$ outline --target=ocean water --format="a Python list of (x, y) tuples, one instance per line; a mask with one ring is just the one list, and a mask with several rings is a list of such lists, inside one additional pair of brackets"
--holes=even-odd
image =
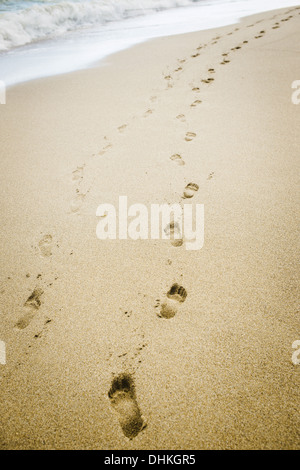
[(298, 5), (300, 1), (290, 0), (23, 0), (0, 0), (0, 80), (5, 82), (7, 86), (41, 77), (64, 73), (87, 67), (113, 53), (152, 38), (213, 28), (235, 23), (242, 17), (268, 10)]

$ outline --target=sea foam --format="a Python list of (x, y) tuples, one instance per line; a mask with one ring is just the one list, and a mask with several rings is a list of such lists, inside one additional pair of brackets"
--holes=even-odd
[[(69, 31), (73, 31), (81, 28), (104, 24), (111, 21), (116, 21), (124, 19), (177, 7), (187, 6), (195, 4), (198, 0), (87, 0), (59, 1), (41, 0), (38, 2), (24, 2), (25, 9), (20, 8), (20, 2), (15, 2), (15, 9), (7, 7), (4, 11), (0, 9), (0, 51), (7, 50), (46, 38), (52, 38), (63, 34)], [(9, 3), (2, 2), (2, 5), (9, 5)]]

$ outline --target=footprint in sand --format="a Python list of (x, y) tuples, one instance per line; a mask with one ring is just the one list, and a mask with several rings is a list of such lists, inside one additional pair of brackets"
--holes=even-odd
[(181, 156), (179, 154), (175, 154), (171, 156), (170, 159), (176, 163), (180, 166), (186, 165), (185, 164), (185, 163)]
[(186, 122), (185, 115), (184, 114), (180, 114), (176, 116), (176, 119), (180, 120), (182, 122)]
[(176, 68), (174, 72), (178, 72), (183, 70), (182, 67), (178, 67), (177, 70)]
[(164, 230), (164, 231), (169, 238), (170, 236), (171, 244), (171, 245), (175, 247), (179, 247), (183, 245), (183, 240), (181, 232), (180, 224), (177, 222), (172, 221), (168, 224)]
[(191, 107), (195, 107), (202, 103), (202, 101), (200, 100), (196, 100), (189, 106)]
[(263, 31), (260, 31), (259, 35), (255, 36), (256, 40), (258, 38), (262, 38), (265, 33), (264, 29)]
[(184, 188), (183, 198), (192, 198), (199, 189), (199, 186), (195, 183), (190, 183)]
[(72, 179), (74, 182), (78, 182), (78, 181), (82, 180), (83, 176), (84, 165), (80, 167), (76, 167), (78, 168), (72, 172)]
[(214, 78), (213, 78), (209, 77), (211, 78), (201, 80), (203, 84), (204, 83), (209, 84), (214, 81)]
[(187, 132), (185, 138), (186, 141), (189, 142), (193, 140), (196, 136), (196, 133), (191, 132)]
[(78, 191), (74, 199), (72, 200), (70, 205), (71, 209), (72, 212), (75, 213), (79, 211), (84, 201), (86, 195), (82, 193), (81, 193), (77, 190)]
[(52, 254), (52, 243), (53, 239), (51, 235), (49, 234), (47, 234), (39, 241), (38, 246), (41, 256), (46, 257), (50, 257)]
[(119, 375), (113, 379), (110, 390), (109, 390), (108, 394), (112, 408), (116, 413), (118, 417), (120, 425), (124, 434), (127, 438), (132, 439), (138, 435), (147, 425), (145, 420), (141, 413), (136, 399), (136, 395), (134, 383), (132, 376), (129, 374), (124, 373)]
[(187, 292), (186, 292), (185, 288), (176, 283), (171, 286), (171, 288), (167, 294), (165, 300), (159, 305), (160, 309), (158, 315), (160, 317), (168, 319), (173, 318), (176, 314), (180, 306), (180, 304), (184, 302), (187, 296)]
[(144, 116), (145, 118), (151, 116), (149, 115), (153, 114), (153, 110), (152, 109), (148, 109), (144, 114)]
[(40, 288), (35, 288), (24, 304), (24, 314), (18, 321), (15, 326), (15, 328), (19, 330), (24, 329), (28, 326), (36, 314), (41, 305), (41, 302), (40, 298), (43, 294), (43, 290)]
[(118, 131), (121, 133), (123, 133), (127, 127), (127, 125), (125, 124), (123, 125), (118, 127)]
[(167, 75), (163, 78), (167, 81), (167, 88), (172, 88), (173, 86), (172, 80), (173, 82), (173, 80), (171, 75)]
[(193, 92), (198, 93), (200, 92), (200, 88), (198, 87), (193, 87), (192, 90)]
[(215, 69), (211, 68), (207, 71), (210, 73), (215, 73)]
[(230, 63), (230, 61), (228, 60), (223, 60), (220, 64), (222, 65)]
[(208, 177), (207, 179), (210, 180), (213, 178), (215, 173), (213, 172), (211, 172)]
[(101, 151), (99, 151), (97, 155), (99, 156), (103, 156), (111, 147), (112, 149), (112, 144), (108, 143), (110, 144), (108, 144), (104, 147), (103, 148)]

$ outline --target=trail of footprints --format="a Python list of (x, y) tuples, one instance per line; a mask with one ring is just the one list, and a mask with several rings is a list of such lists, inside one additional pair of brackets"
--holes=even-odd
[[(108, 394), (111, 407), (116, 414), (125, 437), (132, 439), (138, 435), (148, 424), (142, 414), (138, 404), (134, 380), (132, 372), (123, 372), (113, 378)], [(169, 319), (174, 318), (187, 298), (187, 293), (184, 287), (175, 282), (161, 299), (157, 299), (155, 307), (158, 318)], [(27, 328), (38, 312), (41, 306), (44, 290), (40, 287), (35, 287), (23, 305), (23, 313), (15, 325), (15, 329), (20, 330)], [(76, 168), (72, 174), (72, 180), (76, 186), (75, 195), (71, 203), (71, 211), (74, 213), (78, 212), (87, 194), (80, 191), (80, 185), (83, 180), (85, 164)], [(171, 245), (175, 247), (182, 247), (183, 239), (179, 223), (172, 221), (165, 229), (165, 233), (170, 237)], [(47, 234), (38, 242), (38, 247), (41, 257), (46, 258), (51, 257), (54, 243), (52, 235)], [(200, 188), (196, 183), (192, 182), (186, 185), (181, 196), (182, 200), (193, 198)], [(180, 154), (174, 154), (170, 158), (176, 165), (183, 166), (185, 162)], [(107, 141), (96, 156), (103, 156), (113, 145)], [(190, 142), (196, 138), (196, 132), (186, 132), (185, 141)], [(193, 60), (201, 55), (200, 50), (208, 46), (205, 44), (198, 47), (196, 52), (190, 56)], [(230, 63), (228, 52), (222, 54), (221, 66)], [(138, 357), (141, 351), (146, 345), (143, 337), (137, 352), (133, 354), (134, 358)], [(166, 75), (167, 88), (173, 88), (173, 80), (171, 75)], [(186, 59), (178, 59), (180, 64), (173, 72), (181, 72)], [(204, 84), (209, 85), (215, 80), (211, 76), (200, 81)], [(119, 353), (119, 358), (124, 359), (124, 369), (126, 369), (127, 352)], [(179, 114), (175, 118), (182, 123), (186, 122), (185, 114)], [(116, 129), (121, 134), (126, 131), (127, 124), (123, 124)], [(267, 32), (262, 29), (254, 38), (260, 40)], [(201, 104), (203, 100), (197, 99), (189, 107), (194, 108)], [(211, 45), (215, 44), (222, 38), (218, 36), (212, 39)], [(200, 87), (193, 86), (192, 91), (196, 94), (200, 93)], [(271, 29), (280, 29), (280, 22), (275, 22)], [(243, 45), (237, 45), (230, 50), (233, 52), (241, 49)], [(281, 23), (288, 21), (294, 16), (291, 15), (286, 18), (281, 19)], [(145, 112), (144, 117), (151, 115), (153, 110), (149, 109)], [(214, 176), (214, 172), (211, 172), (206, 180), (211, 180)], [(211, 68), (207, 70), (210, 75), (215, 73), (215, 69)], [(126, 311), (125, 316), (130, 318), (132, 311)], [(157, 96), (150, 97), (151, 102), (157, 101)], [(44, 329), (52, 319), (46, 319)], [(39, 338), (43, 332), (39, 332), (34, 338)], [(236, 28), (233, 32), (228, 33), (229, 36), (240, 29)], [(246, 45), (250, 41), (244, 40), (242, 44)], [(256, 26), (252, 23), (248, 28)], [(287, 12), (287, 14), (294, 11), (294, 9)]]
[[(108, 394), (111, 406), (119, 421), (120, 426), (125, 437), (132, 439), (138, 435), (147, 425), (146, 421), (139, 407), (136, 394), (133, 375), (127, 372), (124, 372), (114, 377)], [(174, 283), (166, 294), (156, 301), (155, 309), (158, 317), (164, 319), (171, 319), (175, 317), (187, 296), (187, 292), (184, 287), (176, 283)], [(164, 229), (165, 233), (170, 239), (171, 245), (175, 247), (179, 247), (183, 245), (183, 238), (180, 225), (177, 221), (171, 221)], [(199, 189), (199, 186), (195, 183), (191, 182), (186, 185), (183, 191), (182, 199), (189, 199), (193, 198)], [(173, 154), (169, 159), (179, 166), (184, 166), (185, 162), (180, 154)], [(187, 132), (185, 136), (185, 142), (192, 142), (196, 137), (196, 133), (192, 132)], [(164, 77), (168, 82), (168, 87), (173, 86), (171, 74)], [(184, 114), (180, 114), (176, 117), (180, 122), (185, 122), (186, 118)], [(215, 80), (211, 77), (201, 81), (207, 85)], [(201, 100), (195, 100), (190, 107), (195, 107), (201, 103)], [(191, 89), (195, 93), (200, 93), (200, 88), (196, 86)], [(195, 53), (190, 57), (194, 58), (198, 57), (201, 53)], [(215, 73), (215, 69), (211, 68), (207, 71), (211, 74)], [(126, 353), (124, 353), (119, 356), (126, 359)], [(183, 67), (178, 67), (175, 72), (181, 71)], [(185, 59), (179, 62), (184, 63)]]
[[(147, 424), (140, 410), (137, 400), (133, 377), (131, 374), (123, 373), (113, 379), (108, 395), (111, 405), (117, 416), (123, 433), (127, 438), (131, 439), (135, 437), (145, 428)], [(176, 283), (174, 283), (162, 299), (157, 299), (155, 307), (157, 316), (163, 319), (171, 319), (175, 317), (187, 296), (186, 288)], [(165, 229), (165, 232), (170, 238), (172, 246), (179, 247), (183, 245), (183, 239), (180, 224), (175, 221), (171, 221)], [(192, 199), (200, 188), (196, 183), (191, 182), (184, 188), (182, 199)], [(176, 165), (183, 166), (185, 162), (180, 154), (174, 154), (170, 158)], [(192, 132), (187, 132), (185, 136), (185, 141), (190, 142), (196, 138), (196, 133)], [(228, 52), (222, 54), (222, 58), (221, 65), (225, 65), (230, 63)], [(232, 52), (240, 50), (245, 45), (250, 42), (245, 39), (242, 44), (236, 46), (231, 49)], [(168, 82), (168, 88), (173, 86), (172, 75), (167, 75), (163, 78)], [(192, 60), (200, 56), (200, 50), (207, 45), (197, 47), (197, 52), (191, 55)], [(214, 78), (210, 77), (201, 80), (203, 84), (210, 85), (214, 80)], [(201, 100), (197, 98), (190, 106), (192, 109), (201, 104)], [(266, 34), (266, 30), (262, 30), (255, 36), (255, 40), (261, 38)], [(184, 114), (179, 114), (175, 118), (182, 122), (186, 122), (186, 118)], [(192, 91), (199, 94), (201, 89), (197, 86), (193, 86)], [(211, 180), (214, 176), (214, 171), (208, 175), (207, 180)], [(221, 37), (217, 37), (213, 39), (212, 44), (216, 44)], [(215, 69), (211, 67), (208, 71), (210, 75), (215, 73)], [(182, 71), (183, 67), (175, 68), (174, 73)], [(184, 64), (187, 59), (181, 59), (177, 62)], [(279, 28), (279, 23), (275, 23), (273, 29)], [(286, 21), (290, 18), (280, 21)], [(237, 27), (235, 31), (240, 30)], [(232, 31), (229, 35), (233, 35)]]
[[(108, 393), (108, 397), (112, 408), (117, 417), (124, 436), (129, 439), (132, 439), (147, 427), (147, 423), (139, 407), (137, 399), (134, 381), (133, 374), (126, 371), (114, 377)], [(155, 307), (158, 318), (169, 319), (174, 317), (187, 297), (187, 293), (185, 288), (175, 282), (161, 300), (158, 299)], [(165, 228), (165, 233), (170, 239), (171, 245), (175, 247), (179, 247), (183, 245), (183, 239), (179, 223), (172, 221)], [(191, 182), (185, 186), (182, 196), (182, 200), (193, 198), (199, 189), (199, 186), (195, 183)], [(180, 166), (184, 166), (185, 163), (180, 154), (174, 154), (169, 158), (175, 163)], [(186, 142), (190, 142), (197, 137), (195, 132), (187, 132), (185, 136)], [(123, 370), (128, 370), (128, 364), (125, 365), (128, 353), (124, 352), (117, 357), (124, 360)], [(176, 117), (180, 122), (185, 122), (185, 115), (181, 114)], [(126, 311), (126, 317), (130, 318), (132, 311)], [(214, 69), (210, 69), (210, 73), (214, 73)], [(144, 344), (138, 349), (141, 349), (146, 345)], [(198, 87), (194, 92), (200, 91)], [(171, 260), (168, 264), (171, 265)]]

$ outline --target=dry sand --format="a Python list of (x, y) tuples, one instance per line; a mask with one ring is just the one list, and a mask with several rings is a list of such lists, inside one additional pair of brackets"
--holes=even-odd
[[(0, 107), (1, 248), (0, 339), (6, 343), (7, 365), (0, 365), (1, 421), (0, 449), (299, 449), (299, 366), (292, 364), (292, 343), (299, 338), (299, 236), (299, 145), (300, 107), (291, 103), (292, 81), (299, 79), (300, 9), (291, 8), (251, 17), (237, 25), (209, 31), (154, 40), (115, 55), (93, 69), (28, 83), (8, 90), (7, 104)], [(137, 240), (102, 241), (96, 238), (96, 210), (100, 203), (118, 204), (119, 195), (128, 195), (128, 204), (178, 203), (186, 185), (191, 182), (200, 186), (190, 203), (205, 204), (205, 245), (200, 251), (187, 251), (184, 245), (175, 247), (167, 240)], [(176, 282), (183, 287), (177, 300), (168, 299), (177, 305), (174, 318), (158, 318), (155, 306)], [(130, 414), (134, 415), (135, 423), (131, 430)], [(178, 153), (182, 160), (170, 159)], [(193, 139), (184, 139), (189, 131)]]

